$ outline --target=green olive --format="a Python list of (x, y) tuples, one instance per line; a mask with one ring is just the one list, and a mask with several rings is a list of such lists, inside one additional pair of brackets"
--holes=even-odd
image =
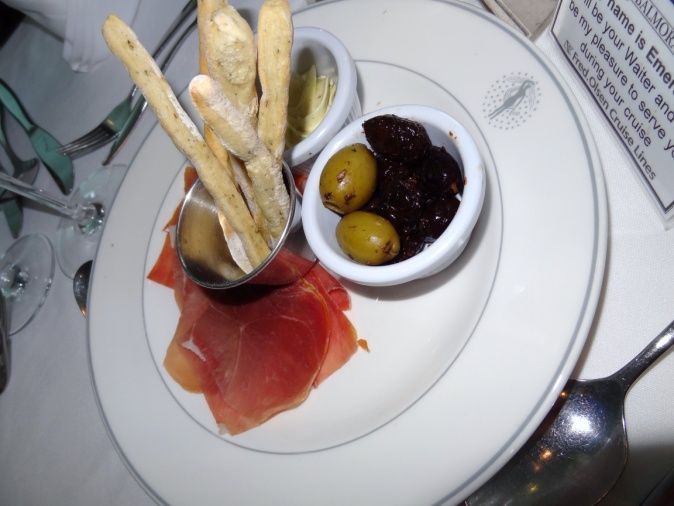
[(368, 265), (379, 265), (393, 259), (400, 252), (400, 241), (399, 236), (392, 224), (386, 219), (374, 213), (363, 211), (356, 211), (346, 215), (341, 219), (336, 228), (336, 234), (338, 243), (344, 252), (355, 261)]
[(374, 192), (377, 175), (376, 162), (374, 156), (367, 146), (357, 143), (345, 147), (336, 152), (328, 161), (321, 174), (319, 185), (319, 190), (324, 206), (340, 214), (346, 214), (360, 208), (368, 202)]

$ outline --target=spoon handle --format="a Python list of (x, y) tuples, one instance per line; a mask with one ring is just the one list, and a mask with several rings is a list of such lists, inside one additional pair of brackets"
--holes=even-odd
[(622, 368), (609, 377), (621, 383), (625, 393), (635, 381), (663, 354), (671, 348), (674, 343), (674, 320), (634, 358)]

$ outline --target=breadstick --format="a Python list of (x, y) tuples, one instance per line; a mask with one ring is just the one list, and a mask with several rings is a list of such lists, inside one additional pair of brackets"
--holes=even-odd
[(198, 0), (197, 5), (198, 11), (198, 17), (209, 16), (218, 9), (228, 5), (228, 0)]
[[(198, 0), (197, 4), (198, 8), (197, 14), (198, 20), (199, 46), (199, 71), (203, 74), (208, 74), (208, 66), (206, 58), (206, 33), (209, 29), (210, 20), (214, 12), (219, 9), (227, 6), (227, 0)], [(215, 135), (207, 125), (204, 128), (204, 138), (207, 144), (221, 163), (224, 169), (230, 172), (231, 177), (234, 178), (227, 151), (222, 146)]]
[(258, 21), (258, 73), (262, 91), (262, 95), (260, 99), (258, 121), (258, 135), (276, 161), (280, 162), (283, 154), (287, 124), (287, 113), (290, 77), (290, 63), (293, 38), (293, 27), (288, 0), (266, 0), (260, 9)]
[(233, 180), (224, 171), (192, 121), (182, 108), (165, 78), (145, 48), (141, 45), (133, 31), (118, 17), (111, 15), (105, 21), (103, 27), (103, 35), (110, 49), (125, 66), (130, 76), (145, 96), (163, 128), (171, 138), (178, 149), (193, 163), (202, 182), (212, 197), (219, 210), (223, 212), (229, 223), (240, 237), (251, 265), (256, 266), (266, 259), (269, 253), (269, 248), (259, 232), (247, 207)]
[(274, 240), (278, 239), (284, 228), (288, 217), (289, 207), (289, 197), (284, 183), (280, 165), (276, 162), (258, 137), (248, 118), (229, 101), (216, 81), (204, 74), (191, 79), (190, 90), (193, 102), (206, 123), (210, 126), (230, 152), (243, 161), (250, 177), (257, 202), (265, 217), (271, 234)]
[(208, 65), (206, 59), (206, 47), (205, 49), (206, 33), (209, 28), (210, 19), (215, 11), (228, 5), (227, 0), (198, 0), (197, 5), (197, 26), (199, 38), (199, 72), (203, 74), (208, 74)]
[(227, 171), (230, 177), (234, 180), (243, 196), (249, 210), (254, 220), (259, 231), (266, 240), (269, 236), (266, 220), (255, 198), (255, 194), (250, 180), (245, 170), (239, 161), (231, 157), (227, 150), (210, 126), (204, 125), (204, 140), (220, 163), (223, 170)]
[(226, 5), (212, 13), (205, 26), (203, 36), (203, 42), (208, 70), (208, 74), (220, 84), (229, 100), (248, 116), (251, 122), (255, 125), (257, 120), (258, 100), (256, 86), (256, 62), (257, 58), (255, 41), (253, 33), (249, 25), (232, 6)]
[[(271, 243), (265, 220), (255, 200), (251, 184), (245, 171), (237, 161), (231, 159), (227, 151), (209, 126), (204, 125), (204, 137), (205, 141), (222, 166), (236, 182), (252, 215), (258, 229), (268, 243)], [(199, 69), (202, 74), (208, 74), (208, 65), (206, 59), (205, 41), (207, 32), (211, 31), (210, 21), (213, 14), (217, 10), (227, 6), (227, 2), (223, 0), (198, 0), (198, 9), (199, 51)], [(219, 220), (224, 234), (235, 262), (246, 272), (250, 272), (250, 264), (243, 254), (241, 242), (223, 214), (219, 212)]]

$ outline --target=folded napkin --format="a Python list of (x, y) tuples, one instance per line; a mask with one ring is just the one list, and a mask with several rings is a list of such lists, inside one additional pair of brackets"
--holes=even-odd
[(105, 0), (2, 0), (8, 5), (24, 13), (40, 25), (64, 41), (63, 56), (73, 70), (83, 72), (89, 71), (106, 58), (110, 53), (102, 37), (100, 29), (107, 15), (113, 12), (131, 26), (135, 18), (140, 0), (116, 0), (112, 2)]
[(515, 28), (521, 30), (525, 35), (531, 39), (536, 39), (547, 26), (551, 20), (558, 0), (482, 0), (486, 7), (490, 10), (498, 17)]
[[(69, 0), (1, 0), (8, 5), (24, 13), (41, 26), (64, 41), (63, 56), (73, 70), (86, 73), (111, 54), (101, 34), (101, 27), (107, 15), (113, 12), (132, 27), (141, 0)], [(231, 4), (235, 7), (246, 6), (259, 8), (263, 0), (232, 0)], [(315, 2), (317, 0), (288, 0), (293, 11)]]

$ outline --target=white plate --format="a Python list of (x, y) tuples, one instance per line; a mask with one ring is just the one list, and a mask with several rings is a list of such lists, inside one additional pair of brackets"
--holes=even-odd
[[(357, 62), (363, 111), (411, 101), (442, 108), (465, 124), (475, 137), (487, 163), (487, 200), (475, 233), (461, 260), (433, 279), (384, 290), (349, 286), (354, 306), (349, 316), (373, 351), (361, 352), (310, 396), (306, 403), (239, 437), (220, 436), (202, 397), (186, 393), (165, 374), (161, 362), (178, 317), (171, 291), (144, 280), (164, 238), (160, 230), (180, 196), (179, 172), (185, 161), (158, 127), (150, 133), (129, 170), (110, 213), (95, 264), (90, 301), (89, 332), (92, 376), (105, 423), (131, 471), (155, 498), (173, 504), (421, 504), (460, 501), (499, 469), (536, 428), (570, 374), (590, 327), (601, 286), (606, 252), (607, 217), (601, 165), (584, 117), (560, 76), (528, 41), (504, 27), (489, 14), (463, 4), (438, 1), (348, 0), (318, 4), (296, 15), (296, 25), (322, 26), (341, 38)], [(514, 105), (500, 115), (495, 112), (508, 96)]]

